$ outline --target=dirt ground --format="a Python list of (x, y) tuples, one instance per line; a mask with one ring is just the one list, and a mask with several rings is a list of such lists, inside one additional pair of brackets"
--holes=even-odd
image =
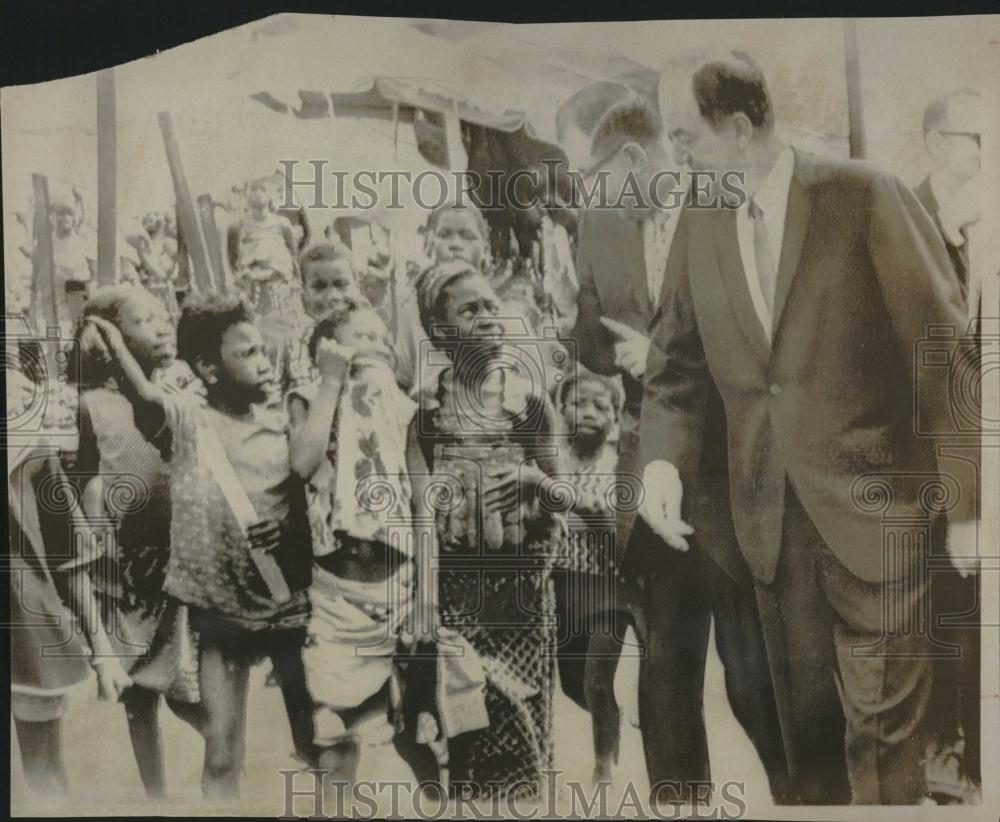
[[(286, 806), (286, 777), (279, 772), (299, 767), (290, 755), (292, 745), (279, 689), (265, 686), (266, 664), (254, 669), (250, 696), (246, 767), (240, 801), (224, 806), (202, 802), (199, 787), (203, 748), (200, 736), (164, 709), (161, 713), (167, 759), (170, 800), (152, 803), (145, 797), (129, 744), (123, 707), (96, 701), (96, 686), (85, 687), (64, 721), (64, 752), (73, 794), (67, 802), (31, 796), (24, 787), (16, 738), (11, 730), (11, 806), (13, 815), (229, 815), (311, 815), (315, 808), (312, 797), (296, 798), (291, 809)], [(771, 806), (765, 776), (754, 749), (730, 711), (724, 692), (723, 671), (712, 644), (706, 673), (705, 708), (713, 775), (716, 784), (731, 780), (740, 784), (728, 786), (728, 797), (741, 796), (754, 813)], [(557, 813), (579, 815), (583, 806), (572, 801), (579, 796), (591, 797), (592, 746), (589, 716), (557, 691), (554, 715), (555, 768), (560, 772), (555, 793)], [(607, 795), (607, 813), (628, 816), (643, 816), (635, 801), (644, 802), (648, 789), (639, 731), (634, 726), (638, 658), (622, 658), (615, 687), (625, 714), (620, 756), (614, 783)], [(361, 780), (397, 780), (412, 785), (416, 782), (391, 745), (388, 724), (369, 722), (359, 776)], [(432, 796), (414, 812), (412, 792), (399, 788), (398, 815), (411, 818), (422, 810), (431, 818), (439, 812), (438, 800)], [(392, 814), (391, 789), (384, 789), (377, 801), (356, 804), (355, 815), (366, 819), (381, 815)], [(298, 773), (293, 784), (296, 791), (310, 790), (313, 777)], [(324, 813), (333, 813), (334, 791), (326, 790)], [(723, 811), (735, 812), (738, 804), (717, 798)], [(537, 814), (544, 817), (552, 802), (548, 798)], [(521, 803), (517, 810), (530, 814), (530, 805)]]

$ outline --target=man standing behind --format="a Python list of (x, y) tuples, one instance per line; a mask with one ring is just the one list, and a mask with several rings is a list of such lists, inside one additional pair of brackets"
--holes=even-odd
[(923, 118), (924, 143), (934, 167), (930, 173), (914, 190), (915, 195), (933, 219), (945, 241), (949, 256), (965, 293), (970, 295), (969, 317), (978, 316), (980, 293), (970, 294), (970, 230), (979, 222), (981, 214), (980, 166), (981, 156), (980, 110), (982, 105), (979, 93), (971, 88), (963, 88), (934, 98), (926, 107)]
[[(981, 783), (980, 762), (980, 597), (978, 580), (951, 570), (932, 576), (932, 606), (935, 617), (954, 620), (958, 614), (965, 625), (935, 631), (940, 640), (958, 645), (960, 656), (934, 660), (934, 687), (929, 713), (933, 725), (928, 756), (928, 790), (943, 801), (961, 801), (975, 796)], [(981, 215), (980, 136), (981, 99), (979, 93), (969, 88), (961, 88), (934, 98), (926, 107), (923, 117), (924, 142), (934, 169), (913, 191), (938, 227), (957, 276), (968, 299), (970, 322), (980, 315), (981, 288), (969, 260)], [(971, 620), (977, 627), (966, 627)]]
[[(617, 512), (616, 560), (632, 586), (629, 606), (643, 647), (639, 691), (640, 724), (653, 801), (657, 799), (656, 783), (671, 781), (691, 785), (710, 779), (703, 701), (704, 672), (711, 622), (715, 614), (717, 646), (726, 671), (727, 692), (734, 712), (755, 745), (765, 767), (773, 795), (783, 798), (788, 777), (750, 575), (736, 545), (728, 510), (724, 414), (719, 400), (715, 404), (709, 447), (700, 470), (706, 481), (690, 499), (700, 534), (688, 552), (670, 549), (632, 509)], [(619, 471), (625, 480), (639, 475), (639, 418), (644, 370), (661, 361), (663, 354), (650, 345), (649, 332), (661, 312), (663, 294), (673, 290), (668, 281), (668, 257), (683, 230), (679, 174), (673, 170), (662, 141), (659, 114), (653, 101), (623, 86), (616, 101), (612, 99), (592, 132), (590, 156), (580, 178), (589, 191), (603, 174), (609, 200), (620, 207), (589, 209), (581, 222), (577, 268), (580, 286), (577, 323), (573, 333), (583, 365), (599, 374), (622, 376), (625, 398), (620, 424)], [(662, 790), (659, 799), (675, 798), (669, 790)], [(607, 83), (595, 90), (606, 96)]]
[[(912, 804), (925, 796), (923, 725), (931, 687), (928, 634), (916, 621), (927, 610), (926, 541), (945, 541), (954, 562), (972, 566), (977, 548), (977, 444), (946, 455), (940, 437), (955, 430), (948, 386), (956, 367), (974, 366), (975, 357), (963, 357), (965, 307), (945, 249), (925, 210), (898, 180), (865, 164), (813, 156), (785, 145), (776, 133), (772, 103), (762, 71), (745, 52), (722, 52), (676, 60), (661, 76), (660, 101), (678, 162), (715, 173), (742, 172), (746, 196), (737, 208), (687, 209), (689, 235), (674, 259), (686, 276), (667, 276), (677, 289), (665, 299), (652, 339), (665, 356), (646, 368), (641, 438), (645, 477), (677, 470), (687, 486), (696, 475), (705, 423), (705, 393), (717, 387), (726, 405), (732, 510), (739, 545), (753, 573), (792, 780), (799, 801), (809, 804)], [(678, 487), (649, 481), (646, 514), (658, 531), (673, 541), (685, 531)], [(936, 338), (947, 367), (933, 367), (916, 353), (936, 325), (960, 336)], [(887, 514), (920, 523), (897, 544), (886, 538)], [(946, 504), (935, 508), (928, 489), (951, 488)]]

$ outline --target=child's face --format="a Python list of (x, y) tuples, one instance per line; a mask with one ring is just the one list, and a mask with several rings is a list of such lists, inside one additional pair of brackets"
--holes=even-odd
[(439, 320), (443, 323), (457, 328), (460, 340), (480, 342), (487, 347), (500, 348), (504, 334), (504, 325), (499, 319), (501, 307), (500, 301), (485, 276), (479, 275), (470, 275), (461, 277), (446, 288), (443, 315)]
[(432, 256), (436, 263), (458, 260), (466, 262), (475, 268), (479, 267), (485, 244), (485, 239), (480, 232), (479, 226), (472, 212), (458, 210), (446, 211), (439, 217), (432, 241)]
[(142, 223), (144, 229), (148, 234), (152, 234), (160, 229), (163, 224), (162, 219), (159, 214), (152, 212), (144, 216)]
[(71, 232), (74, 227), (75, 221), (74, 211), (70, 208), (66, 206), (57, 206), (52, 209), (52, 215), (53, 225), (60, 234), (67, 234)]
[(141, 366), (146, 370), (169, 365), (176, 355), (176, 332), (161, 303), (154, 297), (143, 289), (136, 289), (136, 294), (128, 298), (119, 309), (118, 324), (126, 344)]
[(263, 183), (254, 183), (249, 187), (248, 194), (248, 202), (252, 208), (265, 208), (269, 203), (271, 198), (267, 188)]
[(387, 328), (382, 320), (375, 311), (366, 309), (351, 312), (345, 320), (337, 326), (336, 340), (343, 345), (351, 347), (357, 352), (363, 354), (372, 354), (385, 358), (391, 356), (392, 348)]
[(303, 271), (304, 284), (303, 293), (303, 303), (308, 314), (315, 320), (323, 319), (344, 306), (349, 299), (357, 300), (360, 295), (353, 269), (349, 261), (345, 259), (312, 261), (306, 264)]
[(235, 324), (226, 330), (221, 341), (218, 364), (214, 369), (214, 382), (210, 377), (209, 384), (221, 391), (225, 392), (230, 399), (237, 402), (261, 403), (267, 400), (274, 375), (260, 331), (251, 323), (243, 322)]
[(362, 276), (360, 284), (360, 290), (368, 301), (373, 305), (380, 305), (387, 294), (389, 283), (388, 273), (384, 270), (373, 266), (369, 266), (366, 273)]
[(616, 410), (612, 393), (606, 386), (594, 380), (581, 379), (569, 391), (562, 410), (568, 429), (589, 438), (598, 438), (602, 441), (607, 438), (615, 421)]

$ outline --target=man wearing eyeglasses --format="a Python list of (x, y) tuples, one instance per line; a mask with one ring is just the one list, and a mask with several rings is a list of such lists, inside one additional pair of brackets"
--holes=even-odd
[[(707, 441), (700, 472), (705, 482), (688, 494), (687, 511), (699, 534), (670, 548), (632, 508), (619, 508), (616, 525), (616, 562), (629, 581), (628, 608), (643, 647), (639, 691), (640, 721), (652, 802), (667, 801), (694, 793), (711, 778), (704, 715), (704, 672), (713, 615), (718, 652), (725, 669), (727, 695), (734, 713), (758, 751), (775, 798), (781, 801), (787, 792), (787, 771), (751, 576), (737, 546), (728, 509), (725, 418), (719, 397), (708, 403)], [(577, 322), (573, 334), (582, 364), (596, 373), (622, 376), (625, 399), (620, 422), (619, 471), (623, 478), (639, 477), (639, 420), (645, 371), (665, 358), (650, 342), (650, 329), (659, 319), (665, 296), (675, 288), (668, 278), (668, 260), (683, 231), (684, 176), (670, 159), (656, 102), (640, 90), (623, 86), (616, 91), (604, 83), (593, 88), (597, 112), (583, 104), (580, 111), (592, 121), (589, 151), (572, 151), (573, 138), (562, 143), (577, 167), (581, 189), (603, 191), (602, 202), (587, 209), (581, 222), (577, 266), (580, 285)]]
[[(663, 360), (647, 364), (640, 431), (644, 476), (698, 481), (699, 455), (705, 444), (705, 394), (714, 388), (725, 400), (732, 512), (739, 544), (753, 574), (795, 799), (804, 804), (919, 804), (927, 792), (924, 735), (932, 682), (933, 631), (920, 626), (928, 607), (927, 552), (946, 553), (962, 573), (974, 573), (978, 562), (978, 431), (955, 425), (953, 388), (971, 377), (977, 362), (963, 336), (965, 307), (943, 243), (924, 209), (896, 178), (870, 165), (807, 153), (783, 142), (764, 73), (749, 54), (721, 49), (679, 56), (664, 66), (659, 101), (678, 162), (706, 171), (743, 173), (745, 200), (739, 207), (687, 211), (687, 234), (666, 275), (675, 284), (652, 335)], [(646, 481), (649, 494), (642, 516), (669, 542), (686, 531), (680, 482)], [(945, 506), (927, 499), (927, 489), (945, 483), (955, 491)], [(933, 334), (935, 356), (919, 356)], [(906, 534), (891, 530), (905, 521)]]
[[(969, 263), (970, 229), (979, 221), (981, 212), (980, 183), (981, 146), (980, 138), (981, 99), (978, 92), (970, 88), (962, 88), (934, 98), (926, 107), (923, 118), (924, 143), (933, 165), (932, 172), (913, 190), (921, 203), (934, 219), (946, 243), (950, 258), (965, 292), (969, 292)], [(970, 304), (970, 316), (976, 316), (978, 307)]]
[[(961, 88), (934, 98), (926, 107), (923, 117), (924, 142), (933, 167), (930, 173), (913, 191), (933, 219), (944, 240), (951, 262), (969, 302), (969, 319), (978, 317), (981, 292), (974, 277), (970, 277), (970, 251), (981, 215), (980, 138), (981, 99), (978, 92), (970, 88)], [(940, 802), (966, 802), (977, 795), (981, 784), (980, 751), (980, 630), (962, 626), (937, 630), (938, 639), (956, 644), (960, 651), (959, 657), (935, 659), (932, 701), (929, 710), (932, 724), (927, 763), (929, 790)], [(946, 623), (949, 615), (962, 614), (962, 622), (980, 624), (980, 597), (976, 580), (953, 571), (935, 573), (931, 581), (932, 609)]]

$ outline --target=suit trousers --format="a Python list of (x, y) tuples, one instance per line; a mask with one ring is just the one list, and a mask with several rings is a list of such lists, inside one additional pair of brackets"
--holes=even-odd
[(802, 804), (917, 804), (926, 794), (926, 779), (922, 760), (926, 739), (924, 722), (932, 686), (932, 671), (927, 633), (918, 623), (920, 614), (927, 614), (929, 591), (927, 576), (916, 564), (888, 577), (887, 583), (867, 582), (849, 573), (824, 542), (790, 484), (786, 484), (782, 540), (776, 578), (772, 584), (757, 583), (757, 598), (767, 646), (794, 795)]
[(963, 578), (956, 569), (945, 568), (931, 574), (932, 624), (931, 632), (934, 640), (956, 656), (943, 656), (943, 649), (938, 649), (939, 656), (934, 659), (934, 684), (929, 715), (933, 740), (939, 746), (955, 745), (959, 739), (963, 739), (965, 772), (974, 783), (981, 784), (980, 749), (981, 677), (981, 601), (980, 578), (976, 575)]
[[(639, 702), (640, 722), (647, 770), (654, 801), (657, 797), (657, 783), (688, 783), (687, 791), (698, 791), (693, 785), (711, 779), (704, 716), (704, 672), (713, 615), (715, 620), (716, 646), (724, 667), (727, 695), (732, 709), (760, 755), (776, 802), (787, 801), (788, 775), (762, 631), (752, 584), (738, 584), (693, 542), (686, 553), (667, 546), (642, 519), (637, 519), (625, 560), (631, 607), (643, 654), (640, 666)], [(659, 797), (666, 802), (675, 797), (675, 789), (667, 786)]]

